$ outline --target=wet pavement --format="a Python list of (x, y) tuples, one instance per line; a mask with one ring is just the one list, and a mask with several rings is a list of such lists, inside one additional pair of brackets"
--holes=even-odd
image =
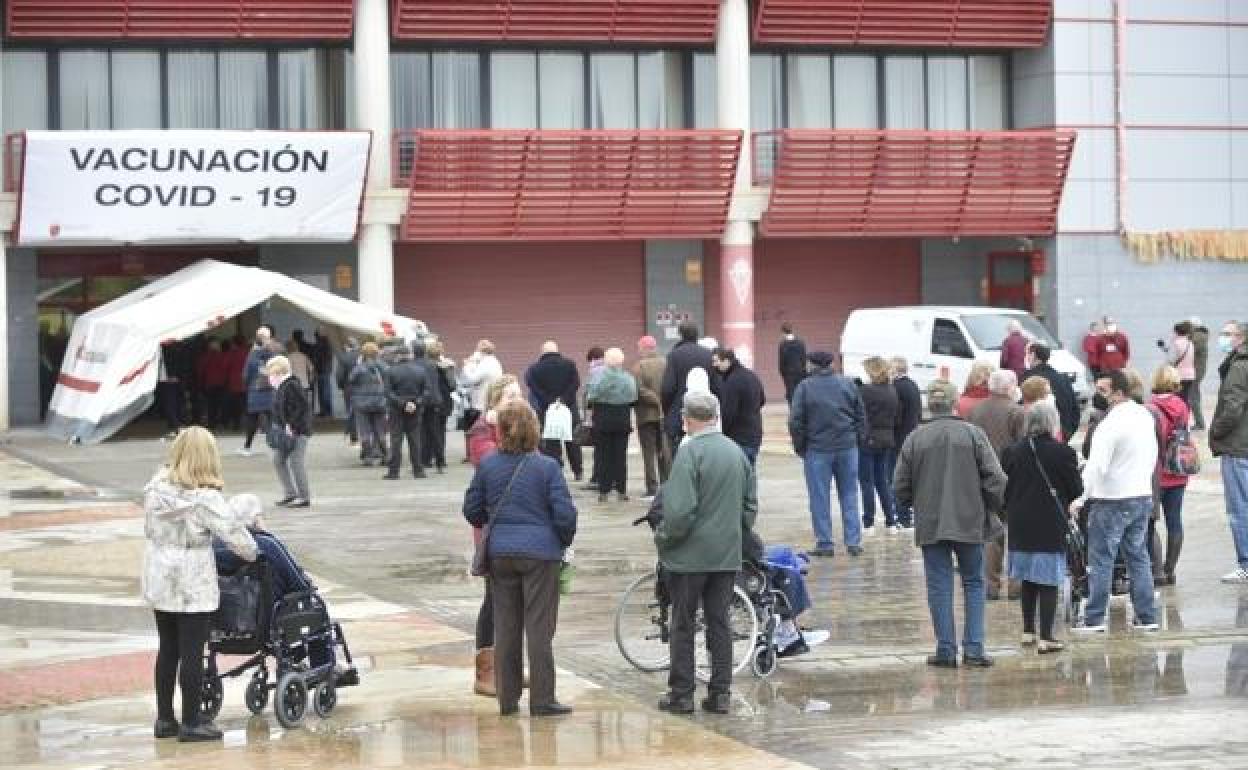
[[(573, 592), (564, 601), (556, 644), (560, 697), (578, 710), (560, 720), (500, 719), (493, 701), (471, 695), (472, 629), (481, 585), (466, 574), (472, 544), (458, 510), (469, 475), (458, 436), (450, 437), (450, 473), (423, 480), (382, 481), (380, 469), (359, 467), (342, 437), (326, 428), (309, 452), (314, 508), (269, 512), (267, 520), (314, 576), (361, 665), (362, 685), (342, 692), (332, 717), (286, 732), (269, 711), (253, 718), (243, 704), (241, 680), (228, 683), (220, 724), (227, 732), (224, 748), (152, 740), (151, 662), (156, 643), (149, 612), (136, 596), (143, 527), (133, 500), (165, 452), (159, 440), (134, 439), (74, 448), (21, 432), (0, 448), (0, 765), (56, 767), (397, 767), (716, 767), (746, 764), (761, 767), (1248, 767), (1248, 590), (1217, 582), (1234, 565), (1215, 461), (1189, 487), (1185, 517), (1187, 539), (1177, 587), (1161, 589), (1163, 630), (1151, 635), (1126, 629), (1126, 607), (1113, 607), (1108, 638), (1072, 641), (1064, 654), (1041, 656), (1018, 647), (1018, 603), (990, 602), (988, 644), (998, 666), (987, 671), (928, 669), (922, 660), (934, 648), (924, 598), (920, 555), (908, 535), (874, 534), (861, 557), (816, 561), (809, 578), (815, 605), (804, 622), (831, 631), (832, 639), (762, 680), (746, 670), (735, 680), (733, 715), (674, 718), (654, 709), (664, 676), (637, 672), (620, 655), (611, 634), (616, 597), (655, 559), (647, 531), (629, 525), (643, 510), (642, 502), (598, 504), (594, 492), (575, 491), (581, 514)], [(781, 416), (768, 414), (769, 442), (760, 461), (760, 532), (768, 542), (811, 544), (801, 468), (782, 441)], [(238, 437), (222, 438), (228, 492), (256, 492), (269, 501), (280, 496), (268, 456), (237, 457)], [(640, 488), (640, 468), (634, 453), (631, 484)]]

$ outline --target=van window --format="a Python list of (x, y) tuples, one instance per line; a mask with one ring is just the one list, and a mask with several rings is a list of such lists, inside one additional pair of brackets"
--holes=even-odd
[(1038, 320), (1028, 314), (967, 314), (961, 316), (962, 321), (980, 349), (987, 350), (1000, 350), (1007, 335), (1010, 322), (1015, 321), (1019, 322), (1030, 339), (1042, 342), (1052, 349), (1060, 349), (1061, 345)]
[(935, 319), (932, 338), (932, 354), (945, 355), (966, 358), (974, 358), (972, 352), (961, 330), (955, 322), (945, 319)]

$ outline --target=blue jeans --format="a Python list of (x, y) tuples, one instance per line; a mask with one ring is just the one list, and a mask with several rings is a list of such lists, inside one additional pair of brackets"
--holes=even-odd
[[(908, 506), (902, 505), (894, 499), (897, 520), (900, 525), (908, 527), (913, 525), (914, 517), (914, 512), (912, 508)], [(888, 451), (888, 464), (887, 475), (890, 482), (890, 489), (893, 478), (895, 480), (895, 472), (899, 454), (899, 447)]]
[(1108, 604), (1115, 560), (1121, 545), (1125, 554), (1131, 586), (1131, 597), (1137, 623), (1151, 623), (1156, 621), (1151, 561), (1148, 550), (1148, 526), (1153, 504), (1151, 496), (1118, 500), (1090, 500), (1089, 505), (1088, 527), (1089, 575), (1089, 596), (1084, 620), (1088, 626), (1104, 624)]
[(830, 512), (830, 483), (835, 479), (840, 506), (846, 546), (861, 546), (861, 526), (858, 502), (858, 448), (852, 447), (847, 449), (824, 452), (809, 449), (802, 459), (809, 500), (812, 523), (818, 548), (829, 548), (833, 546)]
[(1221, 468), (1228, 519), (1236, 552), (1237, 561), (1241, 568), (1248, 569), (1248, 458), (1224, 456), (1221, 459)]
[(1182, 511), (1186, 486), (1162, 488), (1160, 499), (1161, 505), (1164, 515), (1168, 537), (1179, 537), (1183, 536)]
[(935, 544), (922, 547), (927, 590), (927, 600), (937, 642), (936, 655), (944, 659), (956, 659), (958, 649), (954, 611), (953, 558), (955, 554), (963, 588), (965, 609), (962, 646), (964, 654), (974, 657), (983, 656), (985, 633), (985, 593), (983, 573), (983, 545), (948, 541), (941, 541)]
[(740, 446), (743, 452), (749, 461), (752, 467), (756, 467), (757, 458), (760, 448), (754, 447)]
[(330, 372), (318, 372), (316, 388), (320, 414), (323, 416), (333, 416), (333, 403), (332, 378)]
[(868, 528), (874, 525), (877, 492), (885, 515), (886, 525), (891, 527), (897, 524), (897, 513), (893, 489), (890, 457), (894, 451), (890, 449), (861, 449), (859, 460), (859, 476), (863, 505), (863, 526)]

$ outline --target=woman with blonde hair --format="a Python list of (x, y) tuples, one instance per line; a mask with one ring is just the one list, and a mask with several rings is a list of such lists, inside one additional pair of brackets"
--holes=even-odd
[(490, 526), (485, 546), (493, 600), (496, 649), (495, 684), (502, 716), (516, 715), (523, 684), (523, 650), (527, 645), (531, 680), (529, 711), (532, 716), (559, 716), (572, 711), (555, 698), (556, 678), (552, 644), (558, 616), (560, 567), (565, 550), (572, 545), (577, 526), (577, 512), (558, 461), (536, 451), (541, 438), (538, 418), (527, 403), (510, 403), (498, 410), (500, 449), (482, 460), (466, 493), (463, 508), (464, 517), (475, 527)]
[(863, 525), (865, 534), (874, 534), (877, 493), (885, 516), (886, 532), (893, 534), (900, 531), (890, 469), (894, 447), (900, 399), (891, 381), (891, 367), (882, 357), (874, 356), (863, 361), (863, 367), (869, 381), (859, 386), (866, 422), (862, 442), (859, 447), (859, 483), (863, 501)]
[(972, 366), (962, 393), (956, 405), (955, 414), (964, 419), (968, 418), (973, 409), (992, 395), (988, 385), (992, 373), (997, 368), (988, 363), (982, 362), (975, 362)]
[(1175, 366), (1163, 365), (1155, 371), (1152, 381), (1152, 397), (1149, 407), (1156, 417), (1159, 443), (1163, 451), (1159, 453), (1158, 469), (1159, 473), (1160, 505), (1165, 519), (1166, 537), (1161, 583), (1165, 585), (1176, 585), (1175, 573), (1183, 542), (1182, 508), (1189, 477), (1168, 472), (1166, 467), (1165, 446), (1169, 436), (1177, 429), (1189, 430), (1192, 419), (1191, 411), (1183, 396), (1187, 384), (1179, 370)]
[[(204, 647), (208, 637), (211, 614), (218, 609), (219, 596), (212, 542), (214, 534), (245, 561), (256, 559), (256, 543), (220, 493), (223, 485), (219, 452), (213, 435), (201, 427), (190, 427), (180, 432), (170, 447), (167, 463), (160, 468), (144, 489), (145, 534), (146, 540), (141, 579), (142, 598), (153, 608), (160, 641), (154, 671), (158, 716), (153, 729), (156, 738), (176, 737), (183, 742), (219, 740), (222, 732), (201, 716)], [(173, 705), (175, 681), (182, 692), (182, 724), (177, 721)]]

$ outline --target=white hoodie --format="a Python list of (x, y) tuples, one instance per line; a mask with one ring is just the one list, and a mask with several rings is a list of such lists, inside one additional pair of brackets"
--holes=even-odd
[(215, 562), (211, 545), (213, 536), (220, 537), (234, 552), (247, 561), (255, 560), (257, 548), (254, 539), (226, 502), (220, 491), (208, 488), (184, 489), (168, 481), (166, 469), (162, 469), (145, 487), (144, 496), (146, 545), (141, 578), (142, 597), (153, 609), (165, 612), (186, 613), (214, 612), (218, 609), (219, 595)]

